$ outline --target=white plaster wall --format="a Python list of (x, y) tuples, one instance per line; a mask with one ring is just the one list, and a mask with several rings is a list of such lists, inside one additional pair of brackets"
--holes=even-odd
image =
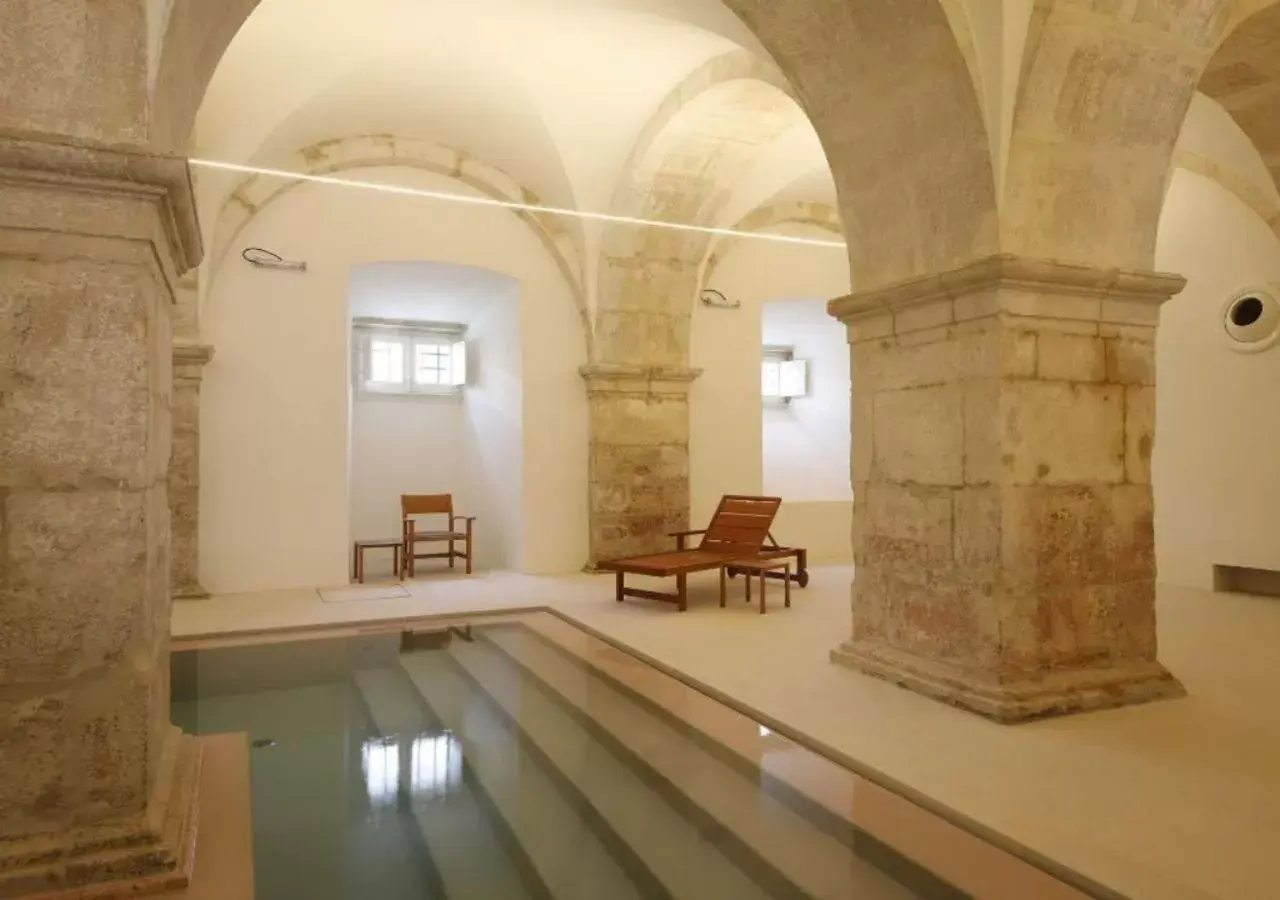
[(769, 301), (761, 307), (763, 344), (793, 347), (795, 358), (808, 361), (809, 387), (806, 396), (795, 398), (787, 406), (763, 408), (763, 487), (766, 494), (780, 496), (796, 502), (853, 500), (850, 478), (850, 441), (851, 383), (846, 329), (826, 312), (827, 298)]
[[(763, 410), (760, 394), (760, 365), (763, 342), (762, 306), (784, 298), (834, 298), (850, 291), (847, 256), (842, 249), (777, 243), (738, 238), (729, 245), (707, 285), (744, 304), (740, 310), (711, 309), (695, 303), (691, 340), (691, 364), (703, 371), (692, 388), (690, 434), (691, 512), (694, 523), (705, 523), (723, 493), (763, 493), (765, 486), (764, 465)], [(846, 561), (851, 558), (851, 505), (848, 500), (816, 500), (806, 488), (807, 498), (783, 496), (784, 501), (774, 533), (778, 541), (808, 547), (814, 563)], [(845, 402), (843, 436), (834, 442), (831, 452), (849, 457), (848, 406)], [(790, 225), (784, 232), (830, 240), (828, 231)], [(833, 319), (834, 333), (843, 334)]]
[(1250, 208), (1209, 179), (1180, 170), (1173, 174), (1160, 227), (1156, 259), (1158, 269), (1182, 273), (1189, 280), (1185, 291), (1163, 306), (1157, 340), (1157, 436), (1153, 453), (1158, 578), (1169, 583), (1210, 588), (1213, 564), (1280, 569), (1280, 404), (1275, 391), (1280, 382), (1280, 348), (1253, 355), (1231, 351), (1222, 334), (1222, 306), (1231, 291), (1261, 281), (1280, 281), (1280, 241)]
[[(451, 493), (457, 514), (477, 516), (475, 554), (479, 570), (521, 568), (522, 468), (509, 464), (510, 448), (522, 446), (521, 311), (519, 282), (489, 270), (431, 262), (386, 262), (357, 267), (351, 275), (350, 315), (451, 322), (467, 325), (469, 383), (461, 395), (405, 397), (356, 393), (352, 411), (350, 501), (352, 538), (395, 536), (400, 532), (399, 495), (410, 493)], [(367, 554), (366, 574), (391, 574), (392, 560), (388, 552)], [(423, 561), (424, 572), (446, 567), (444, 562)], [(443, 517), (427, 527), (445, 527)], [(443, 544), (424, 550), (441, 553)]]
[[(206, 312), (205, 335), (218, 353), (206, 370), (202, 408), (201, 579), (210, 592), (221, 593), (345, 583), (347, 579), (351, 517), (349, 501), (349, 377), (348, 280), (351, 267), (386, 259), (444, 261), (503, 272), (521, 283), (524, 443), (501, 448), (503, 464), (521, 470), (524, 487), (522, 567), (527, 572), (571, 572), (584, 564), (587, 542), (586, 505), (587, 435), (586, 402), (577, 368), (585, 362), (585, 341), (568, 289), (538, 239), (512, 214), (490, 208), (320, 185), (303, 185), (265, 208), (246, 229), (235, 249), (254, 244), (309, 263), (307, 273), (258, 271), (233, 254), (216, 277)], [(387, 167), (353, 172), (353, 178), (464, 193), (466, 186), (426, 172)]]

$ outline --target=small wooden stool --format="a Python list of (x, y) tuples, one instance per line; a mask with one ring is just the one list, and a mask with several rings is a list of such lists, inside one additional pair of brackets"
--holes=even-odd
[(391, 539), (359, 540), (354, 542), (353, 560), (355, 580), (359, 583), (364, 583), (364, 557), (366, 549), (393, 549), (393, 561), (395, 576), (399, 578), (402, 572), (401, 560), (404, 544), (402, 539)]
[(751, 585), (753, 576), (758, 576), (760, 581), (760, 614), (766, 614), (766, 593), (767, 573), (782, 570), (784, 574), (783, 582), (784, 586), (785, 607), (789, 608), (791, 604), (791, 558), (775, 559), (764, 558), (752, 560), (738, 561), (722, 566), (720, 570), (720, 607), (725, 607), (728, 570), (732, 569), (745, 575), (744, 594), (746, 602), (751, 603)]

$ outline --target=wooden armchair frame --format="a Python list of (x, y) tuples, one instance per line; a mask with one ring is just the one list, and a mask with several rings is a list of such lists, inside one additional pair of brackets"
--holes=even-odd
[[(476, 517), (455, 514), (451, 494), (401, 495), (403, 548), (401, 577), (416, 577), (416, 559), (447, 559), (450, 568), (454, 568), (456, 559), (464, 559), (466, 575), (473, 574), (474, 538), (474, 524)], [(442, 515), (447, 517), (449, 527), (444, 531), (419, 531), (416, 516)], [(448, 542), (448, 552), (419, 553), (416, 546), (421, 543), (435, 543)], [(457, 542), (462, 542), (465, 550), (457, 550)], [(458, 531), (458, 522), (464, 523), (464, 530)]]

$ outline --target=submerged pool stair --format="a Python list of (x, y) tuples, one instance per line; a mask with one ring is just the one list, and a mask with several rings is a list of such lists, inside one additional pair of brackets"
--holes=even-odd
[[(414, 811), (449, 898), (677, 898), (691, 900), (794, 898), (897, 900), (924, 897), (953, 900), (964, 894), (916, 869), (896, 871), (892, 860), (878, 859), (848, 826), (819, 816), (751, 764), (644, 697), (569, 644), (520, 624), (481, 629), (473, 642), (453, 641), (447, 648), (401, 653), (398, 669), (366, 670), (356, 677), (381, 732), (406, 734), (442, 726), (460, 743), (465, 774), (458, 795)], [(502, 851), (509, 862), (477, 875), (457, 861), (480, 858), (464, 849), (473, 840)]]

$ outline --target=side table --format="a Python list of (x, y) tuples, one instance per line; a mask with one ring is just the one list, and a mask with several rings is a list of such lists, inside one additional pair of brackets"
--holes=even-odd
[(784, 589), (785, 607), (789, 608), (791, 604), (791, 557), (781, 558), (759, 558), (733, 561), (720, 567), (720, 606), (725, 608), (727, 579), (730, 569), (745, 575), (744, 594), (746, 602), (750, 604), (752, 591), (751, 586), (753, 576), (758, 577), (760, 582), (760, 614), (766, 614), (766, 586), (768, 573), (781, 570)]
[(402, 576), (402, 567), (401, 556), (404, 544), (402, 538), (390, 539), (360, 540), (354, 541), (353, 560), (354, 573), (357, 583), (364, 583), (364, 559), (365, 551), (369, 549), (392, 549), (394, 570), (397, 580)]

